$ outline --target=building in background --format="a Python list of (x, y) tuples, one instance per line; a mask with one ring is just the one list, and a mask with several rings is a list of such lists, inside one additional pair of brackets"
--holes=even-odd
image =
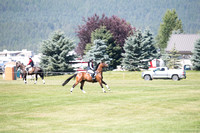
[(198, 34), (172, 34), (168, 42), (167, 49), (166, 47), (166, 52), (169, 53), (175, 46), (175, 48), (181, 56), (180, 57), (182, 66), (185, 66), (191, 68), (192, 64), (191, 59), (193, 53), (194, 47), (195, 42), (199, 39), (200, 39), (200, 35)]
[(21, 50), (23, 51), (12, 51), (4, 50), (0, 52), (0, 69), (1, 69), (0, 71), (3, 71), (6, 63), (9, 62), (14, 62), (19, 61), (25, 64), (27, 64), (29, 59), (28, 58), (29, 56), (33, 56), (34, 55), (32, 51), (29, 51), (25, 49)]

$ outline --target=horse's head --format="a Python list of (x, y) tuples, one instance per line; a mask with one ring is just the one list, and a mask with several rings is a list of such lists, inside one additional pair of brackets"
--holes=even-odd
[(16, 68), (18, 69), (20, 66), (20, 62), (18, 62), (20, 61), (16, 62)]
[(97, 71), (102, 72), (102, 71), (104, 67), (108, 67), (108, 63), (107, 65), (104, 61), (101, 61), (97, 67)]
[(100, 61), (102, 62), (100, 63), (102, 66), (103, 67), (108, 67), (108, 63), (107, 65), (104, 61)]
[(17, 62), (16, 63), (16, 67), (17, 69), (22, 67), (24, 65), (19, 61)]

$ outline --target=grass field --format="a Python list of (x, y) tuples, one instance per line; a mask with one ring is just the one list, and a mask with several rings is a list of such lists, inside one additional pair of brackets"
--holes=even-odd
[(187, 79), (179, 81), (165, 80), (144, 81), (141, 77), (141, 72), (104, 72), (104, 79), (110, 87), (111, 91), (103, 94), (99, 84), (85, 83), (84, 90), (88, 93), (84, 94), (79, 90), (79, 85), (74, 89), (73, 94), (70, 94), (70, 89), (74, 82), (72, 79), (66, 86), (60, 86), (69, 75), (49, 77), (45, 77), (46, 83), (44, 86), (40, 78), (38, 84), (34, 86), (34, 81), (29, 80), (27, 85), (20, 79), (13, 81), (4, 81), (0, 76), (0, 132), (25, 133), (49, 133), (51, 132), (60, 133), (64, 132), (69, 133), (123, 133), (200, 133), (200, 72), (187, 71)]

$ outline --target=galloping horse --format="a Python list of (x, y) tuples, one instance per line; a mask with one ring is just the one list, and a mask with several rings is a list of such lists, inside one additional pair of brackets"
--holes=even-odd
[(102, 84), (105, 84), (108, 90), (110, 91), (110, 89), (108, 85), (103, 81), (103, 77), (102, 75), (103, 71), (103, 67), (108, 67), (108, 64), (107, 64), (103, 62), (102, 62), (97, 66), (97, 70), (95, 71), (96, 73), (96, 78), (97, 79), (93, 80), (89, 73), (83, 72), (77, 73), (67, 79), (62, 85), (63, 86), (67, 84), (73, 77), (76, 77), (76, 81), (74, 85), (73, 85), (71, 89), (71, 94), (74, 88), (77, 84), (81, 83), (80, 89), (81, 89), (83, 93), (87, 93), (83, 90), (83, 88), (85, 81), (90, 82), (99, 82), (100, 85), (104, 93), (106, 93), (106, 91), (104, 89)]
[(38, 76), (37, 78), (38, 74), (42, 79), (44, 85), (45, 83), (44, 78), (44, 74), (43, 70), (39, 67), (33, 67), (31, 72), (27, 72), (25, 68), (26, 66), (20, 62), (16, 62), (16, 67), (17, 69), (20, 68), (23, 79), (25, 84), (27, 83), (26, 79), (27, 75), (31, 75), (35, 74), (36, 80), (35, 81), (35, 85), (37, 82)]

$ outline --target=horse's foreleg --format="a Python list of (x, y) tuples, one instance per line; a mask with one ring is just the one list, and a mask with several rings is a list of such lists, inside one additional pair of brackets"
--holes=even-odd
[(26, 74), (24, 74), (23, 77), (24, 83), (27, 84), (26, 78)]
[(103, 93), (106, 93), (105, 89), (104, 89), (102, 84), (102, 80), (100, 81), (99, 82), (99, 83), (102, 89)]
[(87, 93), (83, 90), (83, 88), (85, 81), (81, 81), (81, 85), (80, 88), (83, 93)]
[(107, 89), (110, 91), (111, 90), (107, 84), (102, 80), (102, 82), (105, 86), (106, 84)]

